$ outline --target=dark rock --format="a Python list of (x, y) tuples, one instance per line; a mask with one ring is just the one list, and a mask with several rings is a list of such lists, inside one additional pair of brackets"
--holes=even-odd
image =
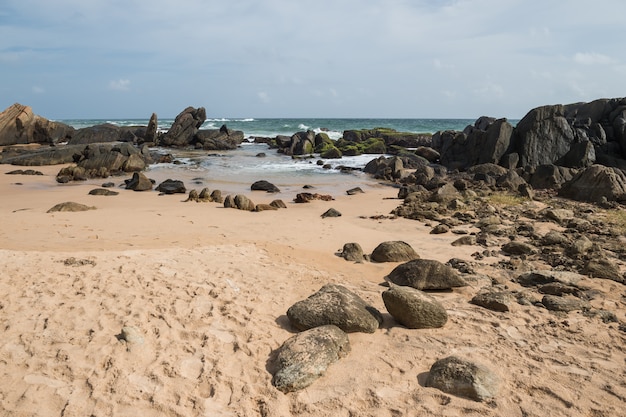
[(590, 307), (589, 303), (574, 297), (548, 295), (544, 295), (541, 302), (548, 310), (554, 311), (565, 312), (588, 309)]
[(246, 211), (254, 211), (256, 207), (254, 203), (246, 196), (245, 195), (237, 194), (234, 198), (234, 200), (235, 208)]
[(449, 266), (435, 260), (421, 259), (415, 259), (398, 266), (394, 268), (386, 278), (388, 280), (395, 284), (403, 286), (407, 286), (421, 290), (449, 290), (455, 287), (461, 287), (467, 285), (465, 281), (459, 276), (458, 272)]
[(501, 312), (507, 312), (511, 310), (511, 306), (515, 303), (515, 298), (510, 291), (494, 291), (490, 290), (488, 291), (484, 291), (479, 293), (472, 298), (471, 303), (485, 308), (491, 310)]
[(135, 191), (147, 191), (152, 189), (153, 185), (152, 181), (148, 178), (142, 173), (135, 172), (132, 178), (126, 182), (126, 188)]
[(119, 126), (107, 123), (83, 128), (76, 131), (73, 136), (68, 142), (68, 145), (83, 145), (99, 143), (104, 143), (121, 141), (123, 131), (121, 130)]
[(335, 199), (332, 196), (328, 195), (323, 195), (316, 193), (310, 193), (307, 192), (303, 193), (299, 193), (297, 194), (295, 199), (294, 200), (295, 203), (309, 203), (310, 201), (317, 200), (330, 201)]
[(619, 273), (619, 269), (614, 263), (607, 259), (603, 258), (595, 258), (589, 260), (586, 264), (582, 271), (582, 273), (591, 277), (596, 278), (600, 278), (612, 280), (626, 285), (626, 281), (623, 276)]
[(397, 322), (410, 329), (439, 328), (444, 326), (448, 318), (445, 308), (435, 299), (429, 295), (421, 291), (414, 288), (403, 286), (392, 285), (391, 288), (382, 293), (382, 297), (387, 310), (394, 318)]
[(104, 188), (98, 188), (92, 190), (87, 194), (91, 195), (108, 196), (115, 196), (119, 194), (119, 192), (111, 190)]
[(346, 191), (347, 195), (353, 195), (361, 193), (365, 193), (364, 192), (360, 187), (356, 187), (351, 189), (350, 189)]
[(106, 182), (101, 185), (101, 187), (106, 188), (110, 188), (115, 187), (115, 184), (112, 182)]
[(244, 133), (241, 131), (234, 131), (222, 126), (222, 129), (208, 129), (198, 130), (193, 139), (194, 147), (209, 151), (228, 150), (232, 150), (237, 148), (244, 141)]
[(281, 192), (279, 188), (273, 184), (265, 180), (255, 181), (251, 186), (251, 190), (261, 191), (265, 191), (269, 193), (276, 193)]
[(271, 201), (270, 205), (277, 208), (287, 208), (286, 204), (283, 201), (283, 200), (278, 199)]
[(270, 204), (266, 204), (260, 203), (262, 204), (256, 204), (254, 211), (256, 212), (269, 211), (274, 211), (278, 210), (278, 208)]
[(409, 244), (403, 241), (387, 241), (379, 244), (374, 250), (371, 255), (372, 261), (379, 262), (399, 262), (411, 260), (419, 258), (419, 256)]
[(505, 254), (510, 255), (527, 255), (531, 254), (536, 253), (536, 248), (529, 244), (521, 241), (514, 240), (503, 245), (502, 250)]
[(580, 279), (584, 278), (584, 276), (574, 272), (564, 271), (539, 270), (525, 273), (517, 277), (517, 282), (521, 285), (527, 287), (540, 285), (557, 282), (567, 285), (576, 285)]
[(158, 143), (161, 146), (185, 147), (191, 145), (196, 134), (206, 119), (206, 111), (204, 107), (195, 108), (191, 107), (188, 107), (179, 114), (170, 128), (159, 140)]
[(599, 165), (594, 165), (582, 171), (569, 181), (563, 184), (559, 192), (559, 196), (579, 201), (600, 202), (604, 199), (609, 201), (626, 202), (626, 173), (618, 168), (606, 167)]
[(20, 166), (40, 166), (66, 164), (74, 162), (74, 158), (76, 154), (80, 154), (84, 150), (84, 145), (77, 145), (71, 146), (66, 145), (62, 146), (46, 147), (26, 152), (26, 151), (17, 153), (12, 156), (2, 158), (2, 163), (5, 163)]
[(561, 185), (570, 180), (575, 176), (578, 171), (577, 169), (562, 167), (551, 164), (546, 164), (535, 167), (530, 179), (530, 185), (536, 189), (557, 189), (561, 187)]
[(430, 231), (430, 234), (442, 234), (446, 233), (450, 231), (450, 229), (447, 225), (443, 224), (440, 224), (436, 226)]
[(356, 294), (341, 285), (328, 284), (306, 299), (297, 302), (288, 309), (287, 315), (292, 325), (299, 330), (304, 330), (329, 324), (333, 324), (346, 332), (359, 332), (372, 333), (376, 331), (382, 322), (382, 316), (379, 311), (367, 303)]
[(158, 119), (156, 113), (152, 113), (145, 132), (142, 142), (155, 143), (157, 139), (158, 125)]
[(346, 260), (355, 262), (360, 263), (365, 259), (363, 250), (361, 246), (357, 243), (345, 243), (342, 250), (338, 255)]
[(54, 206), (46, 212), (48, 213), (59, 212), (78, 212), (82, 211), (95, 210), (97, 207), (83, 205), (83, 204), (72, 202), (63, 202), (65, 203), (60, 203)]
[(213, 190), (210, 195), (212, 201), (220, 204), (224, 202), (221, 191), (219, 190)]
[(342, 214), (340, 212), (333, 208), (331, 208), (329, 209), (321, 215), (322, 218), (333, 217), (340, 217)]
[(155, 190), (164, 194), (174, 194), (178, 193), (185, 194), (187, 191), (182, 181), (178, 180), (167, 179), (158, 185)]
[(499, 381), (495, 374), (483, 365), (453, 356), (436, 361), (431, 368), (425, 384), (428, 387), (433, 387), (450, 394), (471, 399), (477, 401), (484, 401), (497, 395), (499, 387)]
[(348, 337), (345, 332), (332, 324), (311, 329), (296, 335), (287, 340), (274, 354), (273, 365), (274, 369), (272, 383), (276, 388), (285, 393), (299, 390), (307, 387), (324, 374), (331, 364), (344, 357), (350, 352), (350, 345)]

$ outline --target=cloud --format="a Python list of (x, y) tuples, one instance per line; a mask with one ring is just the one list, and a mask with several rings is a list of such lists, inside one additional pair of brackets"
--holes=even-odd
[(113, 80), (109, 82), (109, 88), (110, 90), (121, 91), (129, 91), (130, 87), (130, 80), (126, 79), (121, 79), (117, 80)]
[(32, 92), (36, 94), (41, 94), (45, 93), (45, 91), (44, 89), (36, 85), (32, 87)]
[(265, 103), (269, 103), (271, 101), (269, 96), (267, 92), (261, 91), (257, 93), (257, 95), (261, 102)]
[(574, 55), (574, 61), (579, 64), (586, 65), (607, 65), (613, 63), (613, 59), (605, 55), (597, 53), (583, 53), (579, 52)]

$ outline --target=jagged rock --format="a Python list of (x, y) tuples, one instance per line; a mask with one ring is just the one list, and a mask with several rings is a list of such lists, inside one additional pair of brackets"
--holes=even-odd
[(306, 192), (304, 193), (299, 193), (297, 194), (295, 199), (294, 200), (295, 203), (308, 203), (313, 200), (317, 200), (330, 201), (335, 199), (330, 195), (323, 195), (316, 193), (310, 193)]
[(544, 164), (536, 167), (532, 173), (530, 180), (530, 185), (536, 189), (557, 189), (561, 187), (561, 185), (570, 180), (578, 173), (577, 169), (563, 167), (550, 164)]
[(453, 268), (438, 261), (425, 259), (414, 259), (398, 266), (394, 268), (386, 278), (388, 280), (395, 284), (403, 286), (407, 286), (421, 290), (449, 290), (455, 287), (461, 287), (467, 285), (466, 283)]
[(65, 203), (60, 203), (54, 206), (47, 211), (47, 213), (60, 212), (76, 212), (92, 210), (97, 209), (95, 207), (73, 202), (63, 202)]
[(75, 130), (71, 127), (62, 123), (50, 121), (34, 114), (31, 107), (15, 103), (0, 113), (0, 146), (34, 143), (43, 143), (54, 144), (67, 141), (74, 134)]
[(197, 132), (206, 119), (206, 111), (204, 107), (195, 108), (191, 107), (188, 107), (176, 117), (174, 122), (168, 131), (159, 139), (158, 144), (161, 146), (166, 146), (185, 147), (191, 145)]
[(155, 190), (164, 194), (173, 194), (180, 193), (185, 194), (187, 191), (182, 181), (178, 180), (167, 179), (158, 185)]
[(158, 126), (158, 119), (156, 113), (152, 113), (147, 126), (142, 142), (152, 143), (156, 142), (157, 138)]
[(5, 156), (5, 152), (0, 153), (2, 157), (2, 163), (10, 164), (20, 166), (40, 166), (65, 164), (74, 162), (75, 155), (83, 152), (84, 145), (44, 147), (39, 149), (24, 151), (20, 150), (20, 152)]
[(602, 278), (612, 280), (626, 285), (626, 281), (624, 278), (619, 272), (619, 270), (616, 265), (607, 259), (603, 258), (595, 258), (588, 261), (582, 271), (582, 273), (594, 278)]
[(361, 246), (357, 243), (347, 243), (343, 245), (342, 253), (341, 251), (338, 255), (342, 257), (348, 261), (359, 262), (357, 263), (363, 262), (364, 258), (364, 254)]
[(460, 358), (454, 356), (450, 356), (434, 363), (431, 368), (425, 384), (428, 387), (433, 387), (450, 394), (471, 399), (477, 401), (484, 401), (497, 395), (499, 387), (499, 381), (496, 375), (483, 365), (479, 364)]
[(126, 180), (126, 188), (135, 191), (147, 191), (152, 189), (153, 185), (152, 181), (142, 173), (135, 172), (130, 180)]
[(348, 337), (345, 332), (333, 325), (326, 325), (302, 332), (288, 339), (274, 354), (273, 365), (274, 369), (272, 383), (276, 388), (285, 393), (300, 390), (310, 385), (325, 373), (329, 365), (346, 356), (350, 351), (350, 345)]
[(372, 333), (376, 331), (382, 323), (382, 316), (379, 311), (367, 303), (356, 294), (341, 285), (327, 284), (306, 299), (297, 302), (288, 309), (287, 316), (291, 324), (298, 330), (306, 330), (311, 328), (328, 324), (333, 324), (346, 332), (359, 332)]
[(579, 201), (586, 201), (599, 203), (605, 199), (609, 201), (626, 202), (626, 173), (618, 168), (607, 167), (599, 165), (593, 165), (580, 172), (568, 182), (564, 183), (559, 191), (559, 195), (563, 197)]
[(379, 244), (374, 250), (371, 255), (372, 261), (379, 262), (399, 262), (411, 260), (419, 258), (419, 256), (409, 244), (403, 241), (387, 241)]
[(261, 191), (265, 191), (269, 193), (276, 193), (281, 192), (279, 188), (273, 184), (265, 180), (261, 180), (254, 182), (251, 186), (251, 190)]
[(444, 326), (448, 318), (445, 308), (435, 299), (429, 295), (421, 291), (414, 288), (403, 286), (399, 286), (391, 284), (391, 288), (382, 293), (382, 297), (387, 310), (396, 321), (406, 327), (412, 329), (437, 328)]
[(331, 208), (329, 209), (321, 215), (322, 218), (333, 217), (340, 217), (342, 214), (340, 212), (333, 208)]
[(487, 290), (479, 293), (472, 298), (471, 303), (485, 308), (491, 310), (501, 312), (507, 312), (511, 310), (511, 306), (515, 303), (515, 298), (510, 291), (499, 291)]

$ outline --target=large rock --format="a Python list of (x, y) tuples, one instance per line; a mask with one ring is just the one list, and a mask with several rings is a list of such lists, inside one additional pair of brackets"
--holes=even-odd
[(435, 260), (423, 259), (415, 259), (400, 265), (392, 270), (386, 279), (397, 285), (408, 286), (420, 290), (446, 290), (467, 285), (465, 281), (459, 276), (458, 272), (449, 266)]
[(285, 341), (282, 346), (275, 351), (272, 363), (273, 376), (272, 383), (276, 388), (285, 393), (299, 390), (307, 387), (324, 374), (331, 364), (346, 356), (351, 350), (347, 334), (334, 325), (326, 325), (307, 330), (292, 337)]
[(279, 188), (273, 184), (265, 180), (261, 180), (254, 182), (251, 186), (251, 190), (264, 191), (268, 192), (269, 193), (276, 193), (281, 192)]
[(158, 119), (156, 113), (152, 113), (144, 135), (143, 142), (153, 143), (157, 141), (158, 125)]
[(185, 194), (187, 191), (183, 181), (177, 180), (167, 179), (158, 185), (155, 190), (164, 194), (173, 194), (180, 193)]
[(147, 191), (152, 189), (153, 185), (152, 181), (142, 173), (135, 172), (130, 180), (126, 181), (126, 188), (135, 191)]
[(341, 285), (327, 284), (306, 299), (297, 302), (288, 309), (287, 315), (292, 325), (299, 330), (306, 330), (311, 328), (329, 324), (333, 324), (346, 332), (361, 332), (372, 333), (376, 331), (382, 322), (382, 316), (379, 311), (367, 303), (356, 294)]
[(77, 130), (73, 136), (68, 142), (70, 145), (102, 143), (121, 141), (123, 132), (118, 125), (107, 123), (88, 127)]
[(594, 165), (582, 171), (569, 181), (563, 184), (558, 195), (578, 201), (601, 202), (604, 198), (605, 200), (622, 202), (626, 201), (626, 174), (620, 169), (598, 165)]
[(443, 327), (447, 321), (448, 317), (445, 308), (435, 299), (429, 295), (419, 290), (409, 287), (404, 287), (391, 285), (391, 288), (382, 293), (382, 297), (387, 310), (396, 321), (408, 328), (413, 329), (436, 328)]
[(31, 150), (26, 150), (22, 149), (15, 151), (6, 150), (0, 154), (2, 163), (10, 164), (20, 166), (37, 166), (54, 165), (71, 163), (75, 161), (75, 155), (81, 155), (84, 149), (84, 145), (66, 145), (64, 146), (57, 146), (43, 147), (39, 149)]
[(439, 360), (433, 364), (426, 380), (426, 386), (436, 388), (446, 393), (471, 399), (477, 401), (484, 401), (497, 395), (499, 387), (499, 382), (497, 376), (484, 366), (455, 356), (452, 356)]
[(371, 255), (372, 261), (379, 262), (401, 262), (419, 258), (419, 256), (409, 244), (403, 241), (387, 241), (379, 244), (374, 250)]
[(70, 126), (58, 122), (54, 122), (34, 114), (31, 107), (15, 103), (4, 110), (0, 115), (0, 146), (19, 144), (38, 143), (43, 143), (54, 144), (60, 142), (64, 142), (71, 138), (75, 130)]
[(201, 148), (205, 150), (210, 150), (214, 151), (219, 150), (232, 150), (237, 148), (244, 140), (244, 133), (241, 131), (233, 131), (224, 125), (219, 129), (208, 129), (198, 130), (193, 138), (194, 146), (197, 148)]
[(174, 122), (168, 131), (159, 139), (158, 144), (161, 146), (186, 147), (192, 144), (196, 134), (206, 119), (206, 111), (204, 107), (195, 108), (193, 107), (188, 107), (176, 117)]

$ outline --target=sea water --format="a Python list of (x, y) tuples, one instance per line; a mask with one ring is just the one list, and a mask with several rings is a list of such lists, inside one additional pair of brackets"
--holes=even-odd
[[(327, 133), (331, 139), (339, 139), (345, 130), (360, 129), (370, 129), (378, 127), (390, 128), (401, 132), (432, 133), (442, 130), (462, 130), (475, 121), (468, 119), (321, 119), (305, 118), (299, 119), (211, 118), (205, 121), (200, 129), (218, 129), (225, 124), (229, 129), (243, 131), (246, 140), (237, 150), (221, 151), (154, 149), (158, 152), (174, 156), (176, 163), (152, 164), (145, 173), (158, 183), (167, 179), (178, 179), (183, 181), (188, 189), (217, 188), (226, 193), (245, 193), (250, 191), (250, 185), (257, 180), (266, 180), (278, 186), (282, 192), (301, 192), (305, 185), (313, 187), (310, 192), (335, 194), (357, 186), (364, 188), (377, 186), (377, 182), (360, 171), (368, 162), (381, 155), (363, 155), (324, 160), (324, 166), (317, 163), (319, 158), (294, 158), (279, 153), (265, 144), (252, 142), (257, 137), (274, 137), (278, 135), (290, 136), (297, 132), (310, 130)], [(59, 120), (78, 129), (108, 122), (120, 126), (146, 126), (149, 119), (118, 119), (106, 120), (86, 119), (82, 120)], [(174, 119), (159, 119), (159, 129), (166, 132), (171, 126)]]

